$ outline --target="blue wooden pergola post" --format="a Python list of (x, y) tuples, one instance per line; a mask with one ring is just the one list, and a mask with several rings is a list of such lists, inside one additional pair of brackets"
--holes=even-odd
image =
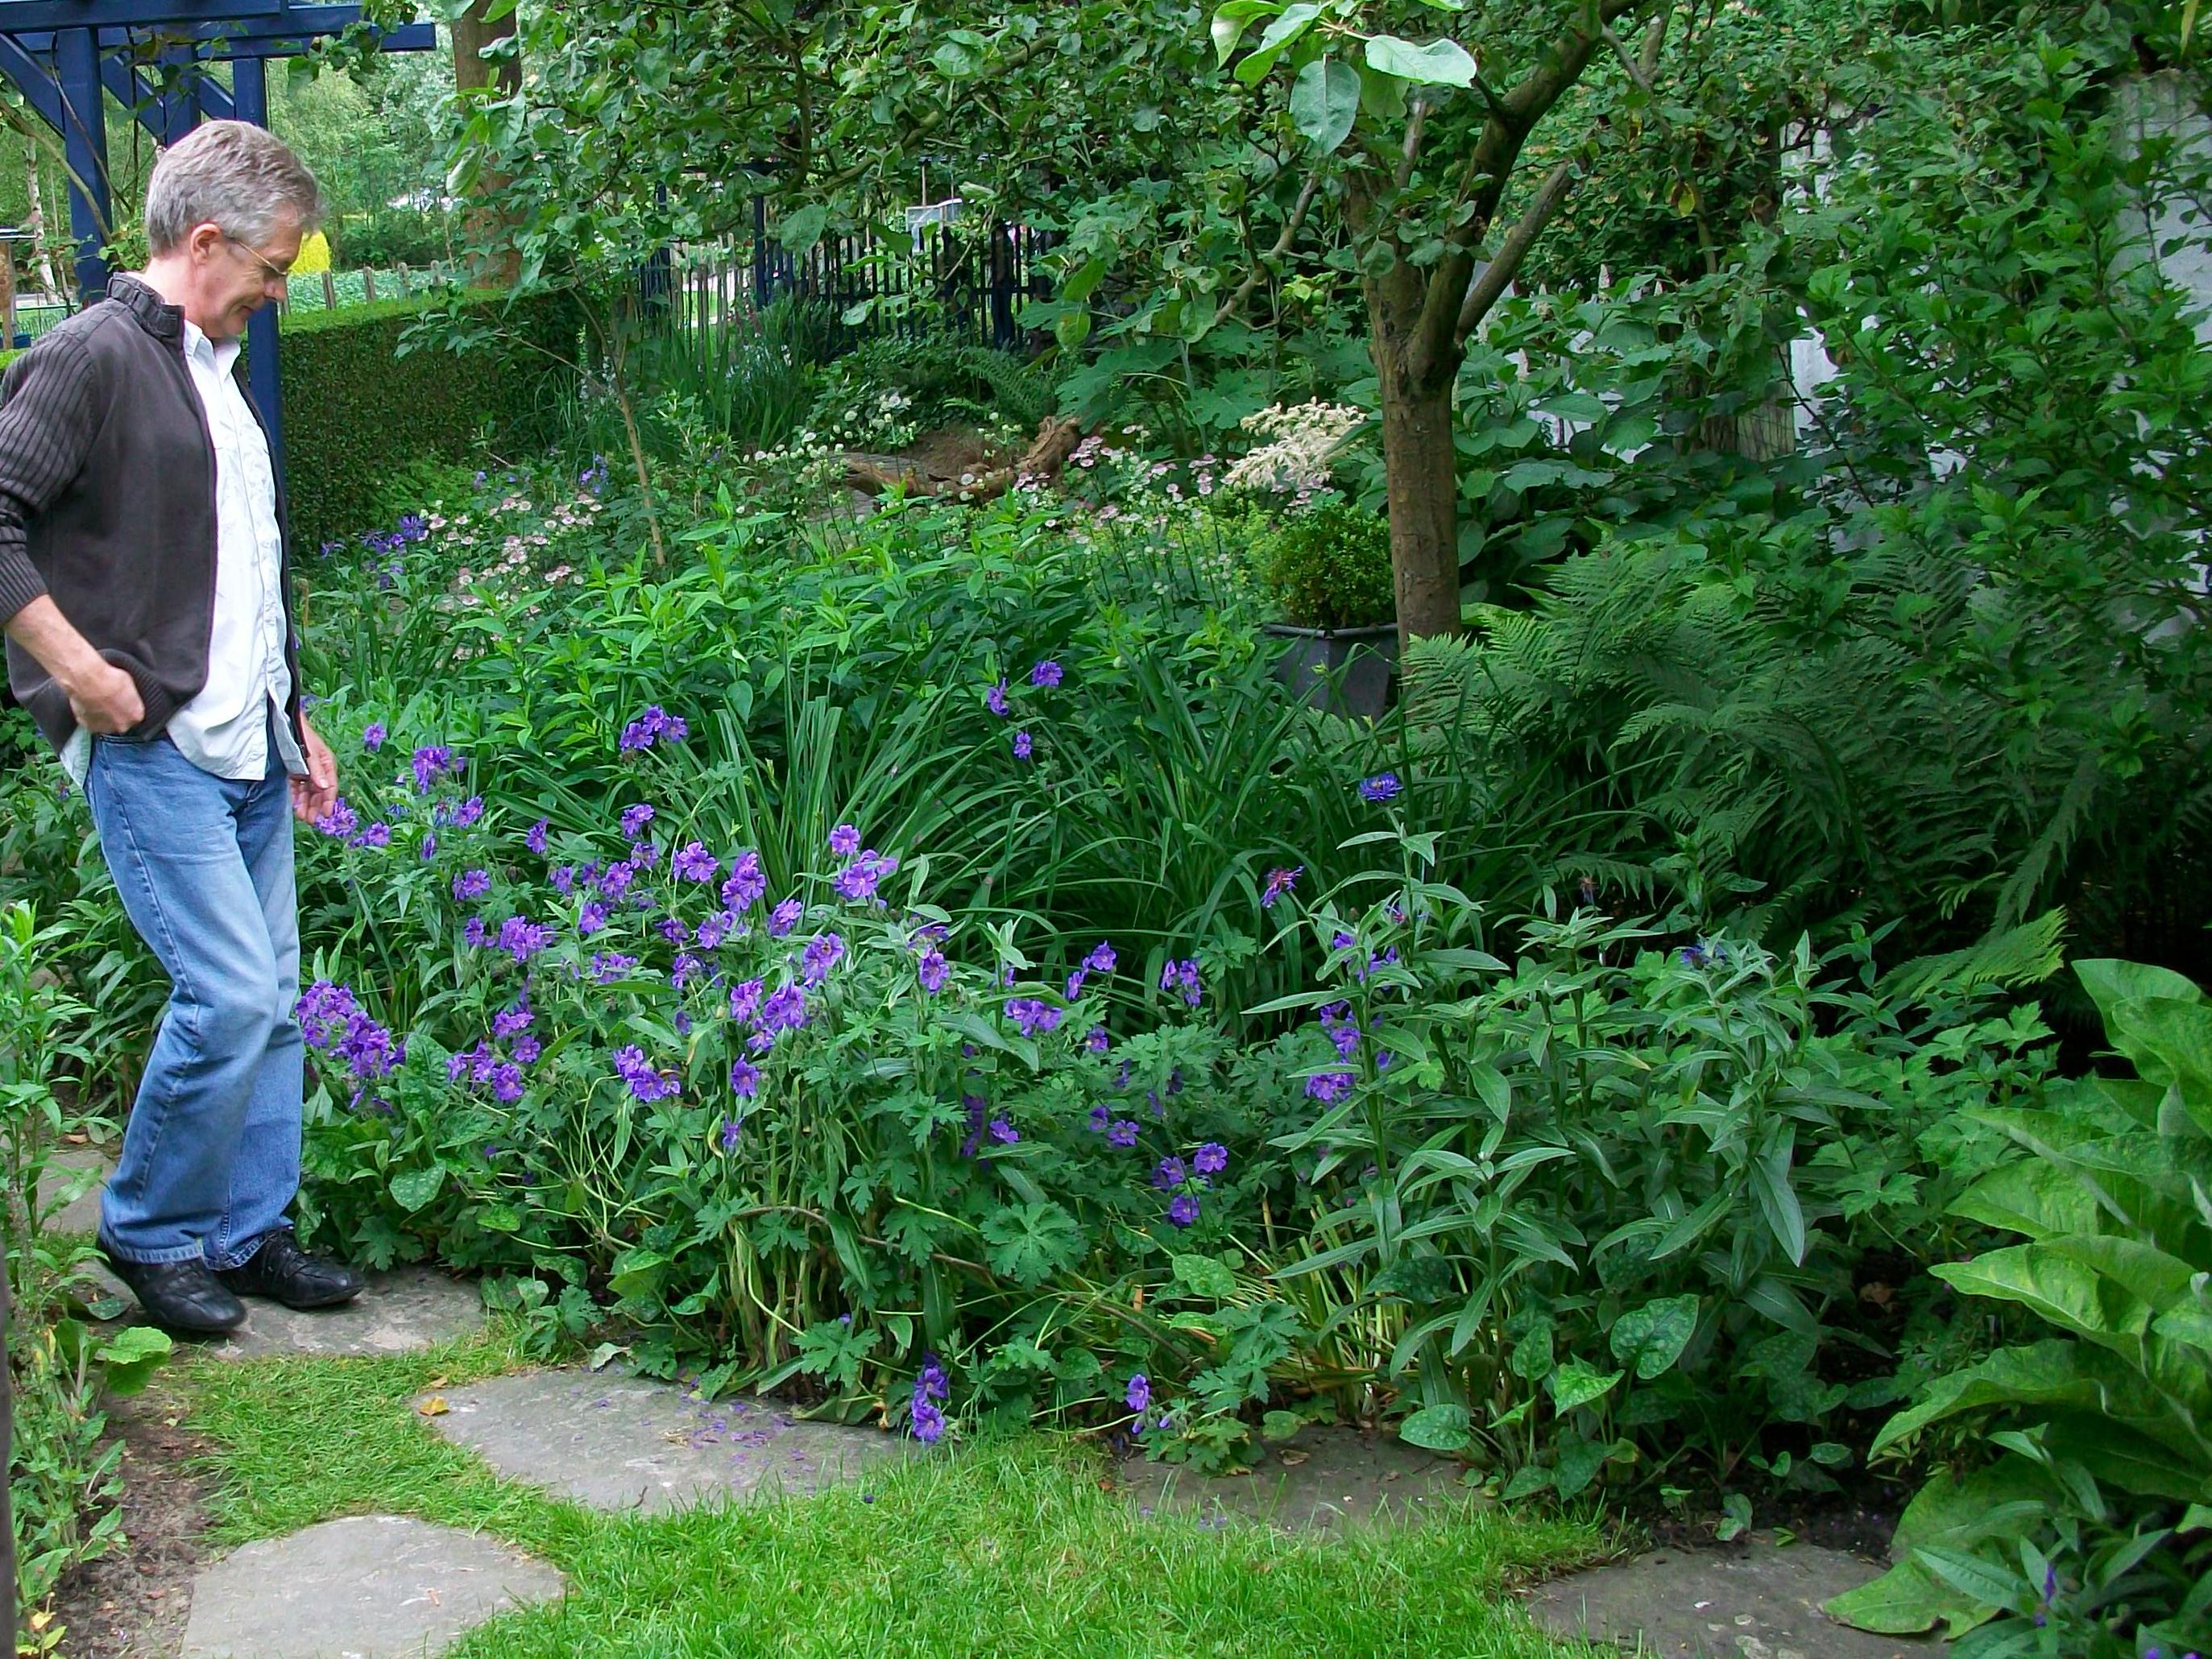
[(105, 292), (109, 270), (102, 251), (112, 232), (112, 218), (99, 44), (93, 27), (57, 30), (53, 40), (55, 68), (62, 94), (65, 159), (70, 172), (69, 202), (72, 233), (78, 247), (76, 266), (80, 295), (86, 302)]
[[(247, 325), (246, 352), (249, 378), (253, 396), (267, 425), (272, 463), (281, 487), (283, 474), (277, 317), (274, 307), (265, 305), (252, 314)], [(233, 64), (232, 100), (239, 119), (267, 127), (266, 59), (256, 57), (237, 58)]]

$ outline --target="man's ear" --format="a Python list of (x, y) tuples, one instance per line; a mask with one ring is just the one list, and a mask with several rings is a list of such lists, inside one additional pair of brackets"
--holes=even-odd
[(220, 227), (212, 222), (204, 222), (192, 228), (186, 237), (185, 246), (198, 258), (211, 258), (227, 239)]

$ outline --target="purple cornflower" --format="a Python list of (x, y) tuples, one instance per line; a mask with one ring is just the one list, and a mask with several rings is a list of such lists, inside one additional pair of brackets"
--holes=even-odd
[(757, 1066), (744, 1060), (739, 1059), (732, 1061), (729, 1073), (730, 1086), (733, 1093), (740, 1097), (751, 1097), (757, 1094), (761, 1074)]
[(728, 935), (735, 924), (735, 919), (729, 912), (713, 913), (701, 921), (696, 933), (696, 940), (700, 949), (709, 951), (718, 948)]
[(682, 946), (689, 941), (690, 929), (679, 917), (668, 916), (661, 919), (654, 924), (655, 929), (671, 945)]
[(625, 860), (611, 864), (598, 877), (597, 886), (601, 897), (611, 903), (619, 902), (626, 894), (635, 878), (636, 869), (631, 862)]
[(585, 902), (580, 908), (577, 927), (580, 937), (587, 937), (605, 927), (608, 919), (608, 911), (605, 904), (596, 900)]
[(362, 741), (365, 749), (371, 752), (379, 751), (389, 735), (385, 723), (380, 720), (371, 722), (364, 730), (362, 735)]
[(787, 935), (797, 924), (804, 914), (804, 906), (794, 896), (780, 902), (772, 909), (767, 926), (767, 932), (770, 937), (780, 938)]
[(817, 935), (806, 945), (802, 957), (802, 980), (809, 988), (819, 986), (826, 978), (830, 971), (845, 953), (846, 945), (841, 935), (833, 931)]
[(720, 871), (720, 860), (706, 849), (702, 843), (695, 840), (677, 851), (671, 861), (671, 874), (678, 880), (702, 884), (712, 882)]
[(732, 911), (741, 912), (749, 908), (765, 895), (766, 884), (758, 854), (750, 849), (739, 852), (732, 862), (732, 875), (722, 884), (720, 895), (724, 904)]
[(829, 835), (828, 844), (832, 854), (842, 859), (849, 859), (860, 849), (860, 837), (856, 827), (849, 823), (842, 823), (834, 827)]
[(669, 715), (659, 705), (649, 705), (642, 714), (625, 726), (619, 740), (620, 750), (626, 754), (648, 749), (659, 741), (681, 741), (688, 736), (688, 724), (680, 717)]
[(1142, 1414), (1148, 1407), (1152, 1398), (1149, 1379), (1144, 1372), (1137, 1372), (1131, 1376), (1125, 1393), (1125, 1403), (1130, 1411)]
[(1122, 1119), (1113, 1121), (1108, 1132), (1108, 1141), (1113, 1146), (1123, 1148), (1134, 1147), (1139, 1138), (1139, 1126), (1134, 1120)]
[(609, 984), (627, 977), (637, 967), (637, 958), (620, 952), (609, 951), (595, 953), (591, 964), (591, 974), (595, 981), (602, 985)]
[(411, 763), (418, 793), (427, 793), (441, 776), (459, 769), (450, 747), (444, 745), (424, 745), (415, 750)]
[(1103, 974), (1110, 974), (1115, 969), (1118, 959), (1115, 952), (1110, 943), (1103, 941), (1084, 958), (1082, 965), (1085, 970)]
[(895, 855), (883, 855), (871, 848), (862, 853), (836, 876), (832, 884), (841, 897), (852, 903), (864, 902), (875, 899), (879, 884), (896, 871), (900, 861)]
[(518, 964), (526, 963), (530, 957), (550, 946), (555, 939), (555, 930), (549, 925), (532, 921), (526, 916), (516, 915), (507, 919), (501, 926), (498, 939), (499, 947), (507, 951)]
[(809, 1018), (803, 989), (795, 983), (780, 988), (768, 996), (762, 1006), (759, 1023), (763, 1032), (771, 1035), (783, 1030), (802, 1028)]
[(534, 1021), (534, 1012), (526, 1000), (520, 1000), (495, 1014), (492, 1028), (494, 1037), (503, 1040), (524, 1032)]
[(1084, 1039), (1085, 1048), (1092, 1054), (1105, 1054), (1110, 1048), (1110, 1036), (1106, 1027), (1102, 1024), (1091, 1029)]
[(619, 818), (621, 832), (625, 841), (635, 842), (645, 828), (657, 815), (656, 809), (649, 804), (638, 803), (624, 810)]
[(1209, 1176), (1220, 1173), (1225, 1170), (1228, 1160), (1227, 1150), (1218, 1143), (1208, 1142), (1198, 1148), (1192, 1157), (1192, 1166), (1199, 1174)]
[(464, 929), (465, 942), (473, 948), (483, 948), (488, 945), (490, 937), (486, 921), (480, 916), (471, 916)]
[(941, 1438), (945, 1426), (945, 1420), (941, 1410), (935, 1405), (917, 1396), (912, 1409), (911, 1427), (915, 1437), (924, 1444), (934, 1444)]
[(1334, 1103), (1349, 1092), (1356, 1079), (1349, 1071), (1333, 1071), (1316, 1073), (1306, 1079), (1305, 1092), (1308, 1097), (1324, 1104)]
[(533, 823), (526, 834), (526, 845), (533, 854), (544, 857), (547, 849), (550, 819), (541, 817)]
[(521, 1066), (512, 1063), (501, 1063), (493, 1068), (490, 1079), (492, 1092), (495, 1099), (503, 1103), (513, 1103), (520, 1100), (524, 1091), (524, 1079)]
[(490, 890), (491, 881), (489, 872), (481, 869), (471, 869), (455, 877), (452, 884), (453, 896), (457, 902), (468, 902), (483, 897)]
[(1024, 730), (1014, 732), (1012, 746), (1015, 759), (1026, 761), (1032, 758), (1034, 745), (1030, 732)]
[(1052, 659), (1043, 659), (1035, 665), (1031, 672), (1031, 683), (1034, 686), (1048, 689), (1056, 688), (1062, 683), (1063, 671), (1060, 663)]
[(511, 1053), (515, 1061), (525, 1066), (534, 1064), (542, 1054), (542, 1045), (537, 1037), (526, 1034), (517, 1038), (511, 1046)]
[(353, 840), (353, 844), (380, 849), (389, 847), (392, 833), (390, 826), (381, 820), (369, 824)]
[(1193, 1224), (1200, 1218), (1200, 1208), (1198, 1198), (1186, 1193), (1179, 1194), (1171, 1200), (1167, 1212), (1167, 1220), (1178, 1228), (1186, 1228)]
[(651, 1064), (641, 1047), (632, 1044), (617, 1049), (612, 1057), (617, 1072), (629, 1087), (633, 1096), (641, 1102), (650, 1103), (678, 1093), (680, 1085), (672, 1073), (663, 1073)]
[(1402, 782), (1395, 773), (1385, 772), (1362, 781), (1358, 786), (1358, 793), (1363, 799), (1371, 803), (1386, 802), (1398, 795), (1402, 788)]
[(576, 881), (576, 872), (573, 866), (564, 865), (553, 869), (550, 873), (548, 878), (550, 884), (556, 891), (565, 896), (573, 894)]
[(344, 839), (355, 836), (360, 826), (356, 811), (340, 796), (335, 799), (330, 811), (314, 820), (313, 827), (322, 834), (336, 838)]
[(1018, 1143), (1022, 1137), (1008, 1119), (1002, 1115), (991, 1119), (989, 1125), (989, 1132), (993, 1139), (1003, 1144)]
[(740, 1024), (750, 1024), (758, 1013), (763, 989), (763, 981), (757, 977), (744, 981), (732, 988), (729, 994), (729, 1012), (732, 1019)]
[(1202, 986), (1198, 966), (1194, 960), (1176, 961), (1170, 958), (1164, 966), (1158, 987), (1164, 993), (1179, 990), (1185, 1003), (1194, 1008), (1200, 1006), (1202, 1000)]
[(1262, 908), (1272, 908), (1278, 899), (1292, 890), (1297, 879), (1303, 874), (1304, 866), (1291, 867), (1277, 867), (1268, 872), (1260, 901)]
[(933, 994), (941, 990), (949, 974), (949, 963), (941, 951), (933, 946), (921, 953), (917, 963), (918, 979), (924, 990)]
[(1002, 677), (987, 692), (986, 700), (987, 707), (994, 715), (1003, 718), (1008, 714), (1007, 692), (1007, 681)]
[(1016, 998), (1007, 1001), (1005, 1012), (1020, 1028), (1024, 1036), (1032, 1039), (1055, 1028), (1061, 1021), (1062, 1011), (1036, 999)]
[[(721, 1122), (719, 1136), (720, 1148), (726, 1153), (734, 1150), (739, 1139), (744, 1119), (741, 1115), (735, 1118), (725, 1118)], [(733, 1065), (732, 1074), (732, 1085), (734, 1088), (736, 1073)], [(750, 1091), (740, 1090), (739, 1093), (750, 1093)]]
[(1152, 1176), (1152, 1184), (1157, 1188), (1164, 1190), (1182, 1187), (1189, 1179), (1184, 1160), (1177, 1157), (1168, 1157), (1160, 1161)]

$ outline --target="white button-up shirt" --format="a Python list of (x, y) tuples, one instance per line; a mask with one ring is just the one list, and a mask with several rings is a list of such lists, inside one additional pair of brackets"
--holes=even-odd
[[(268, 775), (271, 706), (280, 758), (289, 774), (303, 776), (308, 770), (285, 714), (292, 686), (285, 659), (286, 622), (282, 588), (282, 540), (276, 519), (274, 476), (265, 436), (232, 374), (241, 348), (236, 339), (216, 343), (188, 319), (183, 324), (185, 358), (207, 419), (215, 449), (217, 538), (216, 594), (207, 679), (199, 693), (172, 717), (166, 732), (179, 750), (201, 769), (224, 779), (258, 781)], [(90, 736), (81, 729), (73, 735), (64, 758), (81, 785), (89, 762)]]

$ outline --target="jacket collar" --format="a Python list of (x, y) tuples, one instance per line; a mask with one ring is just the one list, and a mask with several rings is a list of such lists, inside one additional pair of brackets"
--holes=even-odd
[(182, 351), (184, 321), (183, 308), (168, 303), (155, 289), (136, 276), (122, 272), (110, 277), (106, 296), (131, 312), (147, 331), (173, 348)]

